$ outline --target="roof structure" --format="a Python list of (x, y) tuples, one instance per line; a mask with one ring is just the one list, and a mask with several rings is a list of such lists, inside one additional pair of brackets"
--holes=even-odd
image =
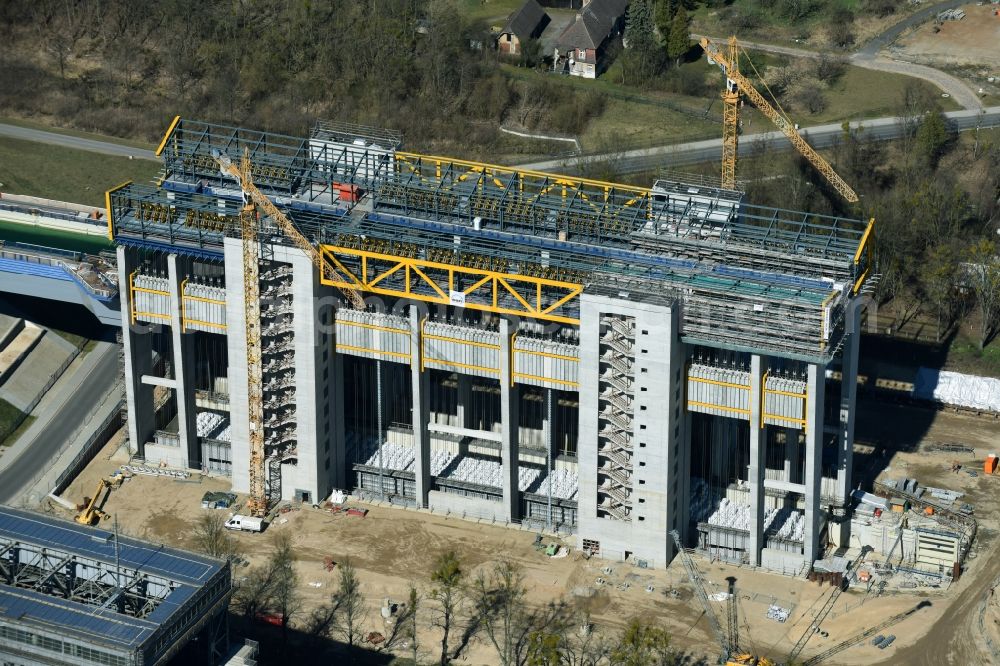
[[(610, 285), (622, 292), (666, 295), (682, 304), (682, 337), (688, 342), (800, 359), (831, 359), (841, 339), (844, 305), (873, 276), (872, 221), (755, 206), (740, 193), (708, 184), (662, 179), (649, 188), (398, 151), (376, 150), (357, 143), (325, 144), (314, 136), (310, 149), (295, 139), (183, 120), (168, 132), (166, 173), (161, 187), (131, 185), (109, 192), (109, 216), (117, 243), (221, 258), (222, 237), (239, 235), (240, 192), (220, 174), (207, 151), (216, 146), (236, 157), (249, 137), (262, 162), (282, 177), (258, 182), (308, 239), (334, 254), (340, 268), (360, 277), (368, 251), (367, 267), (401, 256), (419, 263), (424, 275), (448, 265), (497, 271), (510, 280), (540, 276), (553, 296), (570, 283), (586, 289)], [(427, 281), (402, 285), (414, 271), (390, 270), (372, 286), (413, 297), (434, 296)], [(348, 204), (329, 194), (330, 181), (356, 184), (369, 194), (360, 202)], [(571, 323), (578, 315), (578, 300), (558, 296), (560, 321)], [(265, 219), (260, 232), (277, 243), (285, 242)]]
[(509, 17), (499, 34), (513, 34), (522, 40), (530, 38), (539, 33), (548, 23), (550, 19), (542, 6), (535, 0), (526, 0), (524, 4)]
[(164, 546), (158, 546), (108, 531), (0, 505), (0, 622), (43, 631), (120, 651), (145, 650), (150, 657), (170, 649), (171, 642), (153, 647), (147, 643), (167, 624), (197, 622), (179, 613), (196, 598), (212, 597), (206, 609), (227, 599), (230, 585), (227, 563)]
[(556, 44), (560, 51), (566, 51), (574, 49), (598, 49), (611, 34), (617, 21), (624, 15), (628, 5), (628, 0), (593, 0), (580, 10), (576, 16), (576, 20), (569, 24), (557, 40)]

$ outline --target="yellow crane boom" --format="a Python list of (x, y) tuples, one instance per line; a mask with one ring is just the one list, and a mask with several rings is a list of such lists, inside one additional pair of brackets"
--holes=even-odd
[[(322, 275), (325, 268), (337, 281), (344, 282), (333, 268), (325, 265), (320, 253), (298, 230), (294, 225), (253, 183), (249, 156), (245, 151), (239, 168), (228, 156), (218, 151), (213, 151), (213, 156), (223, 172), (235, 178), (248, 200), (241, 217), (244, 300), (250, 461), (248, 513), (259, 518), (265, 516), (269, 507), (265, 483), (265, 460), (261, 332), (260, 313), (258, 222), (254, 205), (272, 219), (289, 239), (309, 256)], [(355, 308), (364, 308), (363, 298), (353, 289), (341, 289)]]
[(724, 70), (727, 77), (727, 89), (723, 96), (726, 105), (724, 111), (725, 124), (723, 146), (723, 187), (735, 187), (736, 135), (737, 109), (734, 86), (743, 94), (786, 135), (793, 145), (826, 179), (848, 202), (855, 203), (859, 200), (858, 195), (834, 170), (831, 165), (810, 146), (798, 133), (793, 123), (773, 107), (739, 71), (736, 56), (736, 38), (730, 38), (728, 55), (723, 53), (709, 40), (703, 37), (700, 41), (700, 45), (711, 60), (717, 62)]

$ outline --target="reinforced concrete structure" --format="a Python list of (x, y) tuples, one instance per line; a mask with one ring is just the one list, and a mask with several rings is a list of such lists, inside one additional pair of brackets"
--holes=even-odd
[[(722, 558), (796, 571), (818, 556), (827, 540), (843, 541), (849, 497), (858, 339), (857, 308), (873, 277), (872, 222), (755, 206), (735, 191), (665, 180), (645, 188), (403, 152), (396, 134), (322, 123), (300, 138), (176, 118), (159, 147), (165, 170), (158, 186), (126, 183), (107, 193), (109, 232), (118, 247), (131, 447), (149, 461), (231, 475), (234, 490), (248, 490), (247, 372), (240, 232), (245, 205), (235, 182), (219, 173), (213, 150), (237, 160), (248, 151), (255, 182), (321, 252), (322, 272), (266, 218), (259, 219), (266, 464), (269, 498), (319, 502), (337, 488), (440, 511), (575, 532), (580, 547), (606, 558), (633, 558), (662, 567), (674, 556), (669, 530)], [(355, 289), (367, 299), (365, 310), (350, 308), (340, 289)]]
[(137, 666), (169, 663), (193, 638), (198, 637), (199, 660), (190, 652), (184, 663), (219, 664), (228, 649), (227, 609), (232, 585), (228, 563), (165, 547), (156, 546), (99, 529), (7, 507), (0, 507), (0, 662), (15, 666), (100, 664), (106, 666)]

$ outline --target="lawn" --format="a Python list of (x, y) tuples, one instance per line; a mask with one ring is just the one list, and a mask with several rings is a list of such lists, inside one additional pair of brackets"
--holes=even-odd
[(1000, 377), (1000, 342), (996, 339), (983, 350), (979, 349), (978, 340), (973, 338), (962, 332), (957, 336), (949, 348), (945, 365), (945, 369), (957, 372), (992, 377)]
[[(929, 91), (939, 102), (942, 109), (946, 111), (956, 110), (961, 107), (951, 98), (941, 98), (939, 89), (928, 82), (906, 76), (852, 66), (848, 66), (845, 71), (824, 93), (827, 105), (823, 111), (813, 114), (797, 109), (787, 110), (793, 122), (805, 127), (849, 120), (859, 120), (897, 115), (901, 100), (908, 85), (915, 84)], [(751, 107), (745, 106), (741, 112), (744, 124), (743, 131), (749, 134), (774, 129), (768, 119)]]
[(24, 413), (5, 400), (0, 399), (0, 445), (6, 444), (8, 437), (15, 432), (25, 419)]
[(479, 22), (487, 22), (491, 24), (502, 25), (508, 16), (522, 5), (525, 0), (458, 0), (458, 8), (469, 20)]
[(104, 206), (104, 191), (125, 181), (150, 182), (156, 177), (161, 167), (155, 162), (117, 157), (41, 143), (0, 137), (0, 181), (4, 192), (36, 196), (88, 205)]

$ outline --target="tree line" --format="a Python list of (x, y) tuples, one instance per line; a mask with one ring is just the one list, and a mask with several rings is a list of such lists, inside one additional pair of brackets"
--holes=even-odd
[[(449, 664), (461, 659), (473, 643), (486, 645), (495, 655), (495, 663), (505, 666), (668, 666), (695, 663), (672, 645), (669, 633), (646, 618), (634, 618), (619, 632), (596, 626), (588, 612), (562, 598), (540, 605), (529, 604), (527, 582), (520, 564), (505, 556), (471, 571), (454, 551), (440, 553), (427, 580), (411, 582), (406, 601), (396, 605), (393, 621), (387, 625), (372, 614), (364, 586), (350, 560), (336, 563), (337, 587), (322, 603), (307, 609), (300, 591), (301, 581), (295, 569), (294, 540), (289, 532), (275, 532), (270, 536), (269, 553), (264, 563), (250, 568), (238, 581), (230, 607), (252, 632), (262, 613), (278, 620), (286, 644), (292, 627), (302, 638), (306, 652), (318, 659), (333, 639), (340, 646), (333, 651), (363, 663), (363, 645), (384, 654), (406, 655), (412, 664)], [(240, 561), (242, 557), (236, 540), (227, 532), (219, 515), (212, 513), (201, 516), (194, 529), (195, 547), (211, 556)], [(380, 630), (378, 645), (369, 645), (374, 628)]]
[(907, 86), (895, 110), (904, 131), (899, 141), (887, 142), (875, 139), (866, 129), (845, 130), (830, 157), (839, 174), (858, 191), (862, 202), (850, 208), (804, 160), (794, 155), (771, 155), (760, 145), (752, 150), (758, 158), (742, 160), (740, 177), (746, 181), (748, 201), (798, 210), (837, 213), (851, 218), (876, 219), (877, 255), (877, 287), (874, 295), (883, 313), (878, 319), (882, 331), (901, 328), (919, 314), (930, 316), (935, 323), (935, 336), (940, 342), (964, 324), (971, 328), (981, 350), (1000, 332), (1000, 258), (996, 241), (1000, 217), (1000, 140), (984, 131), (971, 130), (963, 143), (934, 98), (922, 85)]

